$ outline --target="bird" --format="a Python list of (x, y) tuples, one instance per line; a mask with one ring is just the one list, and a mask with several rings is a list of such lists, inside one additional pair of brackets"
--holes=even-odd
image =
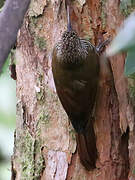
[(70, 9), (68, 3), (66, 7), (67, 15), (67, 28), (62, 35), (60, 40), (56, 43), (53, 49), (52, 56), (52, 72), (57, 94), (64, 109), (67, 114), (72, 125), (76, 132), (77, 148), (80, 159), (81, 164), (85, 167), (86, 170), (90, 171), (96, 168), (96, 162), (98, 157), (98, 153), (96, 145), (96, 137), (94, 129), (94, 120), (95, 122), (94, 111), (96, 102), (99, 80), (99, 74), (100, 70), (99, 61), (99, 54), (94, 45), (93, 45), (87, 40), (79, 37), (77, 33), (72, 27), (70, 17)]

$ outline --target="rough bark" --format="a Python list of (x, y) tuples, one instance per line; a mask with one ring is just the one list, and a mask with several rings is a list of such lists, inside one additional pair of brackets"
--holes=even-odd
[[(17, 124), (15, 136), (15, 141), (14, 154), (12, 158), (12, 179), (18, 180), (22, 179), (33, 180), (31, 179), (52, 180), (112, 180), (131, 180), (135, 179), (134, 169), (135, 155), (134, 110), (130, 96), (128, 86), (128, 80), (123, 76), (124, 59), (124, 55), (116, 56), (109, 60), (101, 58), (100, 63), (100, 75), (99, 92), (96, 109), (95, 130), (97, 138), (97, 145), (99, 156), (96, 169), (89, 172), (84, 169), (80, 163), (78, 155), (76, 151), (76, 146), (75, 133), (59, 101), (55, 89), (51, 69), (51, 54), (53, 46), (61, 36), (66, 27), (66, 15), (64, 5), (64, 1), (47, 1), (40, 0), (36, 1), (32, 1), (31, 5), (22, 27), (18, 36), (16, 53), (17, 69)], [(120, 11), (120, 4), (119, 0), (99, 0), (83, 1), (80, 0), (72, 2), (71, 18), (73, 27), (81, 37), (89, 39), (96, 45), (99, 41), (115, 35), (117, 27), (121, 24), (123, 17)]]

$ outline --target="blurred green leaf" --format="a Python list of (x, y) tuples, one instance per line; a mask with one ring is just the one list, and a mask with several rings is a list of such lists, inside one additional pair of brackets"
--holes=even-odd
[(4, 124), (6, 126), (10, 127), (14, 127), (15, 125), (16, 107), (16, 82), (12, 79), (11, 79), (9, 71), (9, 64), (10, 54), (9, 56), (3, 67), (2, 72), (2, 74), (0, 76), (0, 124)]
[(11, 167), (10, 158), (13, 152), (14, 136), (13, 134), (15, 126), (16, 108), (16, 83), (10, 76), (9, 68), (10, 54), (9, 56), (5, 63), (3, 67), (2, 72), (0, 75), (0, 151), (1, 155), (0, 166), (0, 180), (9, 180), (11, 176), (11, 170), (10, 172)]
[(126, 76), (133, 74), (135, 71), (135, 12), (134, 12), (126, 19), (120, 29), (120, 30), (114, 39), (111, 44), (107, 49), (106, 52), (106, 56), (111, 56), (123, 51), (127, 52), (127, 56), (124, 71), (125, 75), (128, 75)]
[(11, 167), (10, 162), (6, 163), (8, 162), (5, 162), (1, 164), (0, 169), (0, 180), (7, 180), (11, 179)]
[(125, 23), (121, 26), (120, 30), (113, 41), (112, 41), (111, 45), (107, 48), (106, 53), (107, 56), (111, 56), (122, 51), (129, 51), (134, 48), (135, 48), (135, 13), (133, 13), (123, 22)]
[(11, 128), (10, 129), (5, 126), (1, 125), (0, 126), (0, 133), (1, 131), (0, 136), (0, 149), (1, 153), (3, 156), (5, 160), (11, 159), (10, 158), (13, 152), (14, 135), (14, 130), (15, 129)]
[(133, 74), (135, 71), (135, 47), (132, 51), (128, 51), (126, 60), (124, 72), (126, 76), (127, 74), (127, 76)]
[(0, 180), (9, 180), (11, 177), (11, 169), (10, 171), (11, 167), (10, 162), (6, 163), (7, 162), (3, 163), (2, 163), (0, 167)]
[(12, 127), (15, 123), (16, 106), (16, 93), (15, 95), (16, 90), (15, 90), (16, 88), (15, 81), (11, 79), (8, 73), (5, 73), (1, 75), (0, 80), (0, 123), (11, 126), (12, 124)]
[(2, 68), (2, 72), (0, 74), (0, 78), (2, 74), (7, 73), (7, 70), (8, 68), (11, 55), (9, 53), (9, 55)]
[(1, 9), (4, 4), (5, 0), (0, 0), (0, 7)]

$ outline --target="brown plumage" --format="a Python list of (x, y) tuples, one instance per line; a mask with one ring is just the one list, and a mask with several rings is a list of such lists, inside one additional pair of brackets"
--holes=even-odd
[(99, 74), (99, 57), (96, 51), (96, 49), (89, 41), (79, 38), (76, 32), (72, 30), (70, 22), (68, 17), (68, 26), (67, 30), (63, 34), (60, 41), (56, 44), (53, 50), (52, 59), (52, 70), (55, 84), (58, 96), (76, 132), (77, 141), (78, 145), (78, 151), (80, 158), (81, 163), (84, 165), (87, 170), (95, 169), (96, 165), (97, 156), (96, 139), (93, 125), (94, 121), (93, 112), (96, 99), (97, 90), (98, 86)]

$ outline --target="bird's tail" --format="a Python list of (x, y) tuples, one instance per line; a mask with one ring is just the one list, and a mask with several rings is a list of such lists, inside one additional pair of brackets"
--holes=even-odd
[(77, 133), (76, 138), (77, 138), (78, 150), (79, 155), (80, 159), (80, 160), (82, 164), (87, 170), (91, 170), (95, 168), (96, 168), (96, 162), (98, 155), (96, 145), (96, 139), (94, 130), (92, 121), (87, 127), (87, 128), (85, 132), (86, 133), (81, 134)]

